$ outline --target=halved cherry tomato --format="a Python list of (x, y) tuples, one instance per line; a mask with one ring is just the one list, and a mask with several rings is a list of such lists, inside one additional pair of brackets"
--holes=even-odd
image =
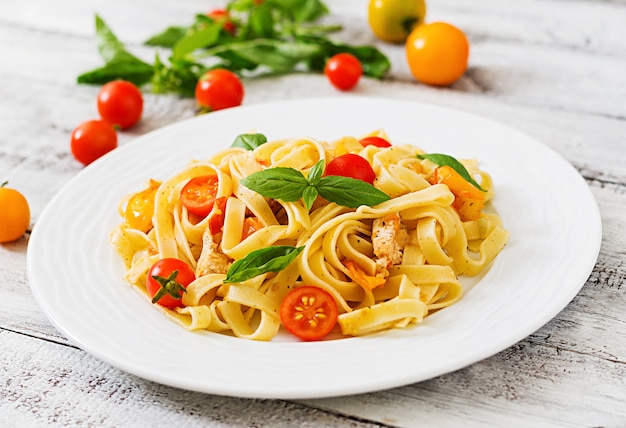
[(391, 143), (385, 139), (381, 137), (374, 136), (370, 136), (362, 139), (358, 142), (364, 147), (371, 145), (378, 147), (384, 148), (391, 147)]
[(22, 237), (28, 228), (30, 221), (30, 209), (27, 199), (16, 189), (5, 187), (8, 182), (4, 182), (0, 186), (0, 242), (3, 243), (14, 241)]
[(215, 9), (206, 14), (206, 15), (218, 22), (223, 22), (223, 26), (224, 30), (231, 34), (234, 34), (236, 30), (236, 26), (231, 20), (228, 12), (224, 9)]
[(108, 83), (103, 86), (100, 91), (97, 98), (97, 109), (102, 119), (114, 126), (124, 129), (130, 128), (140, 120), (143, 110), (143, 97), (139, 88), (129, 81), (121, 80), (116, 80)]
[(363, 73), (361, 62), (354, 55), (347, 53), (339, 53), (330, 58), (326, 63), (324, 71), (326, 76), (333, 86), (342, 91), (347, 91), (356, 86)]
[(375, 173), (367, 160), (359, 155), (349, 153), (338, 157), (329, 162), (325, 170), (325, 175), (331, 175), (348, 177), (357, 179), (373, 184), (376, 177)]
[(217, 175), (209, 175), (205, 176), (195, 177), (188, 181), (182, 189), (180, 195), (182, 203), (190, 213), (203, 218), (207, 216), (211, 211), (215, 202), (219, 184)]
[(187, 286), (196, 279), (195, 274), (191, 267), (187, 263), (175, 258), (165, 258), (158, 261), (149, 269), (146, 280), (146, 288), (152, 298), (152, 303), (156, 303), (167, 308), (171, 308), (183, 306), (181, 299), (186, 290)]
[(71, 151), (75, 158), (84, 165), (88, 165), (105, 154), (117, 147), (117, 133), (113, 126), (107, 122), (102, 120), (89, 120), (76, 127), (71, 135)]
[(290, 333), (303, 340), (308, 341), (322, 340), (335, 326), (338, 318), (338, 310), (336, 302), (330, 293), (318, 287), (310, 286), (301, 286), (289, 292), (283, 300), (280, 307), (280, 317), (284, 326)]
[(211, 111), (234, 107), (241, 105), (244, 97), (244, 87), (239, 77), (229, 70), (223, 69), (215, 69), (207, 72), (198, 80), (195, 90), (195, 97), (198, 104), (201, 108)]
[(147, 233), (152, 228), (152, 218), (154, 214), (154, 208), (155, 194), (161, 183), (160, 181), (153, 180), (151, 179), (147, 188), (132, 195), (128, 201), (124, 212), (125, 222), (131, 227)]
[(406, 40), (405, 49), (407, 61), (412, 74), (419, 81), (425, 84), (437, 86), (446, 86), (452, 84), (464, 74), (467, 68), (469, 53), (469, 42), (463, 31), (453, 25), (443, 22), (434, 22), (427, 24), (423, 24), (415, 28)]

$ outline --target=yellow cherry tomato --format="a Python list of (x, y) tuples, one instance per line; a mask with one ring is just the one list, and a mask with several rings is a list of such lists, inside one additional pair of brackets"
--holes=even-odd
[(368, 21), (371, 29), (375, 36), (384, 41), (392, 43), (404, 43), (413, 28), (424, 22), (426, 13), (426, 5), (424, 0), (370, 0), (368, 10)]
[(128, 201), (124, 212), (124, 216), (127, 224), (131, 227), (142, 231), (146, 233), (153, 227), (152, 220), (154, 213), (154, 205), (156, 193), (161, 183), (160, 181), (150, 179), (148, 187), (141, 191), (132, 195)]
[(5, 187), (6, 182), (0, 186), (0, 243), (5, 243), (17, 240), (26, 232), (30, 222), (30, 211), (28, 203), (25, 197), (18, 191), (11, 188)]
[(441, 22), (420, 25), (413, 30), (406, 41), (405, 47), (408, 64), (413, 76), (419, 81), (425, 84), (437, 86), (447, 86), (459, 79), (466, 72), (469, 55), (469, 42), (463, 31), (449, 23)]

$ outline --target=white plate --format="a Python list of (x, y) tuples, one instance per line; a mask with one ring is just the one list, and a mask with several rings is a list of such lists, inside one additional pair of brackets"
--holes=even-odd
[[(567, 305), (585, 283), (597, 259), (601, 240), (601, 222), (597, 205), (584, 180), (571, 165), (541, 143), (515, 130), (470, 114), (436, 106), (382, 99), (345, 96), (341, 97), (269, 103), (224, 110), (171, 125), (141, 137), (103, 157), (76, 175), (50, 202), (35, 227), (30, 240), (27, 263), (30, 282), (35, 297), (54, 325), (80, 348), (115, 367), (152, 381), (185, 389), (230, 396), (265, 398), (315, 398), (370, 392), (425, 380), (466, 366), (497, 353), (539, 329)], [(411, 143), (429, 152), (447, 153), (458, 158), (478, 158), (481, 167), (492, 175), (497, 194), (493, 202), (512, 238), (486, 275), (456, 304), (427, 318), (421, 326), (364, 337), (309, 343), (276, 340), (265, 344), (216, 334), (187, 332), (163, 316), (121, 280), (124, 268), (109, 244), (109, 233), (120, 220), (116, 212), (119, 200), (130, 191), (139, 190), (149, 178), (165, 179), (182, 169), (189, 160), (206, 157), (231, 144), (236, 135), (254, 130), (272, 138), (304, 136), (330, 140), (346, 135), (359, 135), (383, 127), (395, 143)]]

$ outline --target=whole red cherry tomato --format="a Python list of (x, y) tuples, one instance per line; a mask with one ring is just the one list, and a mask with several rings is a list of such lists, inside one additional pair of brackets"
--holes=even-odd
[(132, 127), (140, 120), (143, 110), (143, 97), (141, 91), (133, 83), (123, 80), (116, 80), (108, 83), (103, 86), (100, 91), (97, 98), (97, 105), (98, 111), (102, 119), (117, 127), (124, 129)]
[(336, 324), (338, 317), (338, 310), (337, 305), (333, 297), (326, 291), (318, 287), (310, 286), (301, 286), (289, 292), (283, 300), (280, 307), (280, 317), (284, 326), (290, 333), (303, 340), (310, 341), (319, 340), (325, 337), (333, 328)]
[(347, 53), (339, 53), (330, 58), (326, 63), (324, 71), (326, 76), (333, 86), (340, 90), (345, 91), (349, 90), (356, 86), (363, 73), (361, 62), (354, 55)]
[(234, 34), (236, 30), (236, 26), (235, 25), (230, 18), (228, 11), (224, 9), (215, 9), (206, 14), (208, 16), (217, 22), (223, 22), (223, 27), (225, 31), (231, 34)]
[(244, 88), (240, 79), (231, 71), (224, 69), (215, 69), (207, 72), (201, 77), (197, 83), (195, 90), (195, 97), (198, 104), (203, 108), (212, 111), (233, 107), (241, 105), (244, 95)]
[(373, 185), (376, 176), (375, 173), (367, 160), (359, 155), (349, 153), (338, 157), (329, 162), (325, 170), (325, 175), (331, 175), (348, 177), (361, 180)]
[(378, 147), (383, 148), (391, 147), (391, 143), (385, 139), (381, 137), (374, 136), (370, 136), (362, 139), (358, 142), (364, 147), (371, 145)]
[(152, 298), (152, 303), (156, 303), (167, 308), (171, 308), (183, 306), (181, 299), (188, 285), (195, 280), (195, 273), (187, 263), (175, 258), (165, 258), (156, 262), (149, 270), (146, 279), (146, 288)]
[(73, 130), (71, 137), (71, 149), (72, 153), (77, 160), (85, 165), (89, 164), (117, 147), (117, 133), (111, 124), (102, 120), (90, 120), (83, 123)]

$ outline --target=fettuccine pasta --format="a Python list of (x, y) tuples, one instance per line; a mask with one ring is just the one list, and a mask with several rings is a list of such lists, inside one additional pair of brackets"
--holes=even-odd
[[(160, 259), (175, 258), (184, 261), (195, 271), (196, 277), (182, 296), (182, 304), (172, 309), (159, 309), (188, 330), (207, 330), (255, 340), (272, 340), (281, 329), (280, 304), (289, 291), (303, 285), (319, 287), (332, 295), (339, 310), (337, 331), (344, 336), (358, 336), (419, 323), (430, 314), (454, 304), (464, 295), (459, 276), (476, 276), (484, 271), (506, 244), (508, 235), (498, 215), (481, 208), (495, 196), (491, 177), (479, 168), (476, 161), (462, 160), (466, 169), (480, 184), (479, 205), (444, 182), (437, 182), (433, 177), (444, 172), (433, 160), (419, 157), (424, 151), (411, 145), (395, 144), (390, 147), (362, 146), (356, 137), (344, 137), (330, 143), (310, 138), (294, 138), (266, 142), (251, 149), (232, 146), (205, 160), (194, 160), (177, 174), (162, 181), (151, 180), (141, 192), (131, 194), (120, 203), (120, 214), (125, 220), (111, 232), (111, 243), (125, 264), (124, 280), (146, 294), (146, 275), (151, 266)], [(295, 169), (306, 177), (319, 161), (326, 165), (333, 159), (348, 153), (358, 154), (369, 162), (376, 176), (374, 187), (390, 197), (381, 203), (350, 208), (318, 196), (309, 208), (302, 198), (291, 202), (266, 197), (243, 185), (241, 181), (257, 172), (279, 167)], [(299, 248), (300, 252), (293, 262), (274, 271), (267, 271), (240, 281), (226, 281), (229, 267), (256, 250), (280, 246)], [(181, 201), (181, 190), (190, 179), (208, 175), (217, 175), (216, 200), (222, 200), (204, 219), (189, 212)], [(128, 210), (140, 207), (149, 213), (141, 225), (128, 214)], [(382, 130), (372, 134), (387, 137)]]

